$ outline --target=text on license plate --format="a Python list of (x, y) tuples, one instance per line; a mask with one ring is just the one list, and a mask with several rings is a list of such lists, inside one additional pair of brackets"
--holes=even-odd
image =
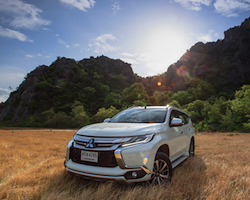
[(81, 160), (85, 161), (94, 162), (98, 162), (98, 152), (86, 151), (81, 151)]

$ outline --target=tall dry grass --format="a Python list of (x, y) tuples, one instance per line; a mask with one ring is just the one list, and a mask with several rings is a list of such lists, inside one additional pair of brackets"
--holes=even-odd
[(132, 185), (126, 186), (113, 183), (94, 182), (71, 176), (67, 174), (64, 168), (63, 163), (65, 155), (65, 147), (67, 142), (73, 135), (75, 131), (20, 131), (0, 130), (0, 199), (94, 199), (118, 199), (122, 200), (135, 199), (250, 199), (250, 134), (228, 134), (224, 133), (204, 134), (200, 134), (196, 135), (196, 154), (194, 158), (190, 158), (173, 170), (173, 181), (169, 185), (152, 187), (145, 184)]

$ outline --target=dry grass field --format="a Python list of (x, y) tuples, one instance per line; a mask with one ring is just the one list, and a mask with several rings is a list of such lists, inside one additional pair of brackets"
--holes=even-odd
[(70, 176), (66, 172), (63, 165), (65, 154), (65, 147), (67, 142), (73, 135), (75, 131), (50, 131), (0, 130), (0, 199), (94, 199), (118, 199), (122, 200), (139, 199), (227, 199), (250, 199), (250, 134), (224, 133), (205, 133), (196, 135), (196, 154), (194, 158), (190, 158), (174, 169), (172, 183), (164, 186), (156, 186), (152, 187), (144, 184), (126, 186), (113, 183), (94, 182)]

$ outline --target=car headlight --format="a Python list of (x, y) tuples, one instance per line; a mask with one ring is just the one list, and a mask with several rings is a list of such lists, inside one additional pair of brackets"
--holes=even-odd
[(145, 135), (135, 136), (132, 137), (124, 138), (123, 141), (124, 142), (122, 146), (123, 146), (123, 147), (137, 144), (150, 142), (153, 139), (154, 135), (155, 134), (149, 134)]
[(73, 139), (73, 138), (69, 140), (67, 144), (67, 148), (70, 148), (71, 147), (74, 140)]
[(66, 157), (65, 157), (68, 162), (69, 159), (69, 152), (70, 148), (72, 145), (74, 140), (73, 139), (73, 138), (70, 140), (69, 141), (67, 144), (66, 151)]

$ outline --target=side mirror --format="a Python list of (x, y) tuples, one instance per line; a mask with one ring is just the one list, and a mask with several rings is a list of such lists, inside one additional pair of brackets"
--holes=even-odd
[(171, 122), (171, 127), (174, 126), (182, 126), (183, 124), (183, 123), (182, 119), (178, 118), (173, 118)]
[(110, 118), (107, 118), (102, 122), (107, 123), (110, 121)]

